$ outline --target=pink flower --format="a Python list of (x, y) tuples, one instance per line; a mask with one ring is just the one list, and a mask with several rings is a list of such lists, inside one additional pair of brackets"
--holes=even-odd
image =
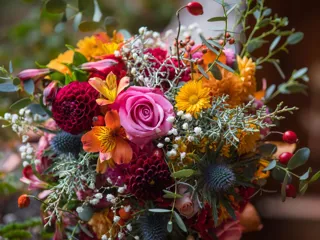
[(20, 72), (17, 76), (21, 81), (24, 81), (29, 79), (38, 80), (43, 77), (47, 75), (51, 72), (49, 68), (48, 70), (47, 68), (45, 69), (27, 69)]
[(242, 236), (242, 227), (240, 224), (239, 220), (231, 220), (231, 221), (224, 223), (217, 228), (217, 230), (216, 234), (219, 240), (240, 240)]
[(233, 49), (229, 48), (225, 48), (227, 49), (223, 49), (225, 50), (223, 51), (226, 57), (226, 63), (228, 66), (232, 66), (236, 59), (235, 57), (235, 53)]
[(41, 180), (35, 175), (31, 166), (29, 165), (23, 169), (22, 174), (23, 175), (20, 179), (20, 181), (29, 185), (29, 190), (38, 189), (44, 189), (48, 187), (48, 183), (45, 182)]
[(105, 71), (106, 69), (111, 67), (119, 63), (117, 61), (113, 59), (105, 59), (103, 60), (102, 60), (94, 62), (89, 62), (85, 63), (80, 66), (80, 69), (88, 71), (92, 71), (94, 70), (101, 71)]
[(193, 199), (192, 196), (191, 192), (187, 191), (188, 188), (187, 187), (183, 185), (179, 185), (178, 188), (178, 194), (182, 195), (184, 197), (176, 199), (176, 202), (175, 206), (181, 215), (184, 216), (189, 219), (190, 218), (194, 216), (199, 210), (199, 206), (197, 201), (194, 197)]
[(129, 140), (141, 147), (142, 147), (153, 139), (166, 135), (168, 131), (172, 128), (172, 124), (166, 120), (169, 116), (174, 116), (173, 106), (165, 97), (159, 89), (152, 89), (145, 87), (134, 87), (129, 88), (118, 96), (113, 107), (117, 109), (119, 113), (121, 124), (124, 128), (128, 136)]
[(58, 89), (58, 86), (57, 88), (58, 83), (57, 81), (53, 81), (44, 89), (43, 94), (43, 101), (44, 105), (47, 105), (48, 103), (52, 103), (57, 93)]

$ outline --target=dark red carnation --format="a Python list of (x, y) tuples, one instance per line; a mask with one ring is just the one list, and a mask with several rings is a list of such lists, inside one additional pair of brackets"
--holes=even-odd
[(100, 111), (99, 107), (96, 103), (96, 99), (98, 98), (99, 94), (88, 82), (73, 82), (68, 85), (64, 87), (59, 90), (53, 103), (52, 108), (53, 117), (59, 127), (63, 130), (69, 133), (74, 134), (78, 134), (91, 129), (93, 117), (99, 115)]
[(127, 169), (128, 172), (127, 181), (128, 190), (138, 198), (144, 200), (157, 199), (163, 195), (163, 190), (170, 186), (173, 182), (170, 172), (166, 163), (162, 156), (160, 156), (157, 154), (149, 155), (145, 154), (134, 158)]

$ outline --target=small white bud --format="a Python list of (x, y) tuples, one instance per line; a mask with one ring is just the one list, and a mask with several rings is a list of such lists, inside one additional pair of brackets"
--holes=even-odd
[(194, 136), (188, 136), (188, 138), (187, 138), (189, 142), (193, 142), (194, 140)]
[(132, 206), (128, 205), (124, 207), (125, 212), (130, 212), (131, 208), (131, 207)]
[(23, 146), (20, 146), (19, 150), (21, 153), (26, 151), (27, 147), (25, 145), (21, 145)]
[(146, 32), (147, 28), (145, 27), (140, 27), (138, 31), (140, 32), (138, 33), (142, 35)]
[(175, 128), (173, 128), (170, 130), (171, 134), (172, 134), (176, 136), (178, 135), (178, 130)]
[(132, 231), (132, 225), (130, 224), (129, 223), (126, 227), (128, 231)]
[(25, 167), (29, 165), (29, 162), (25, 161), (23, 161), (23, 167)]
[(168, 137), (167, 136), (164, 140), (166, 141), (164, 142), (170, 142), (170, 138)]
[(134, 238), (135, 240), (139, 240), (140, 239), (139, 236), (135, 236)]
[(34, 161), (35, 165), (40, 165), (41, 163), (41, 161), (37, 159)]
[(118, 193), (124, 193), (125, 192), (125, 188), (123, 187), (119, 187), (118, 189)]
[(138, 79), (141, 81), (145, 80), (143, 79), (145, 78), (141, 75), (139, 75)]
[(113, 220), (116, 224), (117, 223), (120, 221), (120, 217), (118, 216), (114, 216)]
[(24, 115), (25, 109), (26, 108), (23, 108), (19, 110), (19, 115)]
[(32, 155), (28, 155), (27, 154), (26, 159), (30, 160), (34, 157)]
[(189, 113), (187, 113), (183, 115), (182, 118), (183, 119), (187, 119), (185, 120), (191, 121), (192, 119), (192, 115)]
[(175, 141), (180, 141), (181, 139), (181, 137), (179, 136), (177, 137), (175, 137)]
[(173, 146), (171, 146), (175, 149), (178, 149), (179, 145), (177, 144), (173, 144)]
[(120, 232), (118, 234), (118, 239), (121, 239), (125, 236), (124, 233)]
[(131, 70), (131, 74), (135, 75), (137, 71), (136, 72), (136, 68), (132, 68)]
[(100, 193), (96, 193), (98, 194), (95, 194), (95, 198), (100, 199), (104, 198), (102, 197), (104, 196)]
[(4, 115), (4, 119), (7, 120), (11, 119), (11, 114), (9, 113), (5, 113)]
[(83, 210), (83, 207), (78, 207), (77, 206), (76, 211), (79, 213), (83, 212), (84, 208)]
[(168, 117), (167, 117), (166, 121), (169, 121), (167, 122), (173, 123), (175, 121), (175, 117), (174, 116), (170, 116)]
[(95, 205), (99, 203), (99, 199), (93, 198), (95, 199), (91, 199), (90, 202), (89, 200), (90, 204)]
[(22, 136), (22, 141), (23, 143), (27, 142), (27, 141), (29, 138), (29, 136), (25, 135)]
[(180, 111), (177, 112), (178, 117), (179, 116), (181, 116), (185, 113), (184, 112), (180, 110)]
[(109, 200), (110, 202), (115, 199), (114, 195), (110, 194), (107, 194), (106, 198), (108, 202)]
[(188, 123), (184, 123), (182, 126), (182, 129), (187, 130), (188, 128)]
[(195, 126), (194, 131), (196, 135), (200, 135), (202, 133), (202, 129), (200, 127), (196, 127)]
[(163, 148), (164, 144), (162, 143), (158, 143), (157, 146), (159, 148)]
[(25, 115), (29, 115), (31, 112), (30, 108), (29, 110), (28, 108), (25, 112)]
[(15, 123), (16, 123), (19, 117), (17, 114), (13, 114), (12, 117), (12, 122)]
[(159, 38), (160, 36), (161, 35), (157, 32), (153, 32), (153, 38)]
[(32, 154), (33, 152), (33, 148), (32, 147), (28, 147), (26, 150), (27, 155), (28, 154)]
[(21, 158), (24, 159), (26, 159), (27, 154), (24, 152), (21, 153)]
[(101, 236), (101, 240), (108, 240), (107, 236), (105, 234)]
[(180, 159), (183, 160), (186, 156), (186, 152), (182, 152), (181, 154), (180, 152)]

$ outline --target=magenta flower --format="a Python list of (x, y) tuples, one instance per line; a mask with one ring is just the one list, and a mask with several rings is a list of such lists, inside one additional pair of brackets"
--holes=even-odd
[(58, 89), (57, 84), (58, 86), (58, 82), (57, 81), (53, 81), (44, 89), (43, 94), (43, 102), (46, 106), (48, 103), (52, 103), (57, 93)]
[(101, 71), (105, 71), (106, 69), (111, 67), (119, 63), (119, 62), (113, 59), (105, 59), (95, 62), (89, 62), (85, 63), (80, 66), (80, 69), (88, 71), (92, 71), (94, 70)]
[(236, 56), (234, 50), (230, 48), (225, 48), (224, 51), (223, 51), (226, 57), (226, 64), (231, 67), (232, 67), (232, 66), (236, 59)]
[(170, 117), (174, 117), (173, 105), (168, 101), (159, 89), (152, 89), (145, 87), (138, 87), (134, 86), (129, 88), (118, 96), (112, 107), (118, 110), (120, 118), (121, 124), (124, 128), (128, 136), (129, 140), (141, 147), (142, 147), (154, 139), (163, 136), (165, 136), (172, 127), (172, 123), (166, 120)]
[(45, 182), (41, 180), (35, 175), (31, 166), (29, 165), (23, 169), (22, 174), (23, 175), (20, 179), (20, 181), (29, 185), (29, 190), (40, 189), (45, 189), (48, 187), (48, 183)]
[(38, 80), (47, 75), (51, 72), (51, 70), (46, 68), (44, 69), (27, 69), (20, 72), (17, 76), (21, 81), (24, 81), (29, 79)]

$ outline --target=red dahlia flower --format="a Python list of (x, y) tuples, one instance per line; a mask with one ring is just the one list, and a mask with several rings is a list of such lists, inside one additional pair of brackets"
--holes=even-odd
[(99, 115), (100, 111), (99, 107), (96, 103), (96, 99), (99, 97), (99, 93), (93, 88), (92, 88), (88, 82), (73, 82), (59, 90), (53, 103), (52, 108), (53, 117), (59, 127), (63, 130), (69, 133), (74, 134), (78, 134), (91, 129), (93, 117)]
[(128, 168), (128, 176), (127, 180), (128, 190), (138, 198), (144, 200), (153, 199), (157, 199), (163, 195), (163, 189), (170, 186), (173, 182), (167, 165), (163, 157), (158, 155), (159, 154), (154, 154), (151, 156), (144, 154), (132, 160)]

